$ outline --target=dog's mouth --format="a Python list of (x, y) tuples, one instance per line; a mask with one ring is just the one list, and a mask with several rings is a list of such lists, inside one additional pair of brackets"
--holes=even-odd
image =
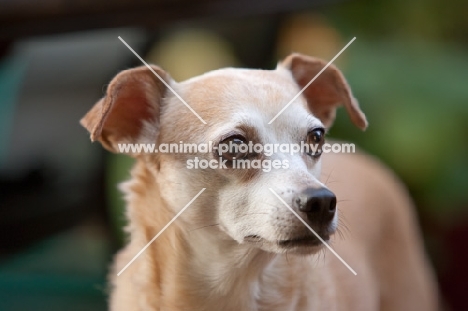
[[(322, 243), (317, 237), (313, 236), (306, 236), (308, 237), (295, 238), (297, 239), (280, 240), (277, 242), (278, 246), (282, 247), (283, 248), (288, 248), (314, 246), (320, 246), (323, 244)], [(325, 241), (329, 241), (329, 236), (321, 238)]]
[[(313, 236), (305, 236), (301, 237), (292, 239), (282, 240), (278, 240), (276, 243), (279, 247), (287, 249), (291, 248), (300, 247), (317, 247), (323, 244), (317, 237)], [(244, 238), (244, 241), (254, 243), (264, 242), (263, 238), (257, 235), (249, 235)], [(329, 239), (329, 235), (325, 235), (321, 237), (323, 241), (327, 242)]]
[(258, 242), (262, 242), (263, 238), (259, 237), (261, 236), (255, 235), (249, 235), (244, 238), (244, 241), (248, 242), (252, 242), (254, 243)]

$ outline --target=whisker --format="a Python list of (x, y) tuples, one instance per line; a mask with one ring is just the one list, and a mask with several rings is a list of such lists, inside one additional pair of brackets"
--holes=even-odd
[(269, 215), (269, 213), (259, 212), (257, 213), (249, 213), (242, 215), (237, 216), (236, 218), (238, 218), (254, 215)]
[(337, 232), (341, 240), (345, 240), (344, 234), (343, 233), (340, 227), (338, 227), (336, 231), (336, 234)]
[(330, 177), (331, 177), (332, 174), (334, 170), (334, 167), (333, 167), (328, 175), (328, 176), (324, 184), (327, 185), (328, 182)]
[(330, 180), (332, 181), (328, 181), (328, 182), (324, 184), (328, 186), (329, 185), (334, 183), (338, 183), (341, 181), (337, 180)]
[(279, 205), (277, 205), (265, 202), (260, 202), (260, 204), (264, 204), (269, 206), (277, 208), (281, 208), (281, 206)]
[(337, 230), (336, 230), (341, 240), (345, 240), (347, 236), (349, 236), (351, 233), (350, 229), (349, 229), (345, 215), (340, 215), (340, 221), (339, 219)]
[(344, 202), (349, 202), (353, 200), (349, 199), (340, 199), (342, 200), (337, 200), (337, 203)]
[[(216, 224), (212, 224), (203, 226), (189, 230), (188, 232), (192, 232), (193, 231), (202, 229), (215, 226), (219, 226), (221, 224), (217, 223)], [(236, 219), (253, 215), (267, 215), (270, 213), (262, 213), (258, 212), (260, 213), (249, 213), (242, 215), (237, 216)]]
[(193, 229), (188, 231), (189, 232), (195, 231), (196, 230), (203, 229), (209, 227), (219, 226), (219, 224), (209, 224), (211, 225), (207, 225)]
[(287, 249), (285, 255), (285, 256), (287, 264), (290, 265), (290, 263), (288, 255), (289, 251)]

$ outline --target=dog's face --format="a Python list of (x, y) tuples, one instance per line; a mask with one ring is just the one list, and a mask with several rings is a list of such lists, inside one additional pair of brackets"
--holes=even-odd
[[(321, 146), (326, 130), (332, 125), (337, 105), (344, 105), (355, 124), (362, 129), (366, 127), (366, 120), (340, 72), (332, 66), (328, 68), (272, 122), (270, 122), (325, 66), (324, 62), (314, 58), (293, 54), (272, 70), (221, 69), (177, 84), (159, 67), (152, 67), (207, 123), (203, 124), (148, 68), (142, 67), (120, 73), (112, 82), (105, 97), (82, 119), (82, 124), (90, 130), (93, 139), (99, 139), (110, 151), (119, 152), (118, 143), (153, 143), (157, 145), (206, 144), (215, 148), (205, 151), (134, 155), (147, 163), (156, 177), (161, 197), (176, 212), (185, 206), (203, 187), (207, 189), (181, 217), (189, 228), (200, 228), (214, 225), (221, 230), (220, 239), (227, 238), (272, 252), (314, 253), (323, 245), (296, 216), (300, 217), (326, 241), (336, 230), (338, 218), (335, 196), (319, 180), (321, 156), (320, 151), (302, 152), (286, 152), (280, 145), (291, 148), (305, 143)], [(195, 167), (203, 161), (212, 165), (207, 168)], [(285, 204), (296, 212), (297, 216), (291, 212)]]

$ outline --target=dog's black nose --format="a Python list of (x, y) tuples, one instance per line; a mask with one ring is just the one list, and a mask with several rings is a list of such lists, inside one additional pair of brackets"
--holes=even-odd
[(296, 203), (299, 211), (306, 213), (309, 220), (316, 222), (324, 222), (331, 221), (335, 215), (336, 209), (336, 196), (329, 190), (325, 188), (308, 188), (296, 197)]

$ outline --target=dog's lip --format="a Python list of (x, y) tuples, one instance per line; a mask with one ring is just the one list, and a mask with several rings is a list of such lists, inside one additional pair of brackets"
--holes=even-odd
[[(317, 237), (313, 236), (304, 236), (306, 237), (293, 238), (295, 239), (279, 240), (277, 243), (280, 247), (287, 248), (306, 246), (321, 246), (322, 242)], [(323, 236), (322, 239), (325, 242), (329, 240), (329, 236)]]
[(251, 242), (259, 242), (263, 240), (263, 238), (257, 235), (249, 235), (245, 237), (244, 236), (244, 241)]
[[(305, 246), (303, 247), (311, 246), (316, 247), (321, 245), (323, 243), (317, 237), (310, 235), (312, 236), (304, 236), (302, 237), (276, 241), (277, 245), (283, 248), (287, 248), (298, 247)], [(244, 237), (244, 241), (249, 242), (256, 243), (264, 241), (264, 239), (257, 235), (249, 235)], [(329, 240), (329, 236), (327, 235), (322, 237), (322, 240), (326, 242)]]

